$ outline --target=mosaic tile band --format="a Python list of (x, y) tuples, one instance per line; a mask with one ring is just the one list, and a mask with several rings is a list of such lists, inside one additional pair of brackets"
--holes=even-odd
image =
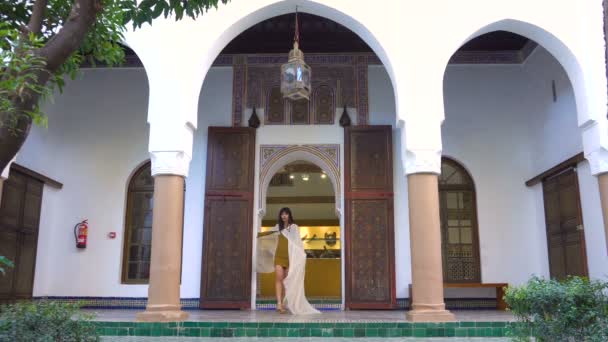
[(506, 337), (510, 326), (515, 323), (501, 322), (460, 322), (438, 323), (298, 323), (246, 322), (197, 322), (163, 323), (113, 322), (95, 322), (99, 334), (103, 336), (177, 336), (200, 337), (495, 337)]
[[(34, 300), (51, 300), (61, 302), (71, 303), (82, 302), (83, 308), (92, 309), (145, 309), (147, 302), (147, 297), (34, 297)], [(485, 310), (496, 308), (496, 300), (492, 298), (447, 298), (445, 300), (447, 309)], [(309, 300), (313, 306), (320, 310), (343, 310), (341, 300), (316, 299)], [(187, 310), (199, 310), (199, 298), (181, 298), (182, 309)], [(274, 310), (276, 307), (276, 301), (263, 299), (256, 302), (256, 309), (263, 310)], [(396, 310), (409, 310), (410, 307), (409, 298), (398, 298)]]

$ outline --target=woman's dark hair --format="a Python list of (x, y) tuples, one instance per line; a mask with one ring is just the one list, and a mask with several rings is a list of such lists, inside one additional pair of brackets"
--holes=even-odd
[(290, 225), (294, 223), (295, 223), (293, 219), (292, 213), (290, 209), (287, 207), (283, 207), (285, 208), (280, 209), (277, 222), (278, 222), (279, 230), (282, 230), (286, 228), (285, 226), (284, 228), (284, 223), (281, 217), (283, 213), (287, 213), (289, 218), (288, 219), (288, 224)]

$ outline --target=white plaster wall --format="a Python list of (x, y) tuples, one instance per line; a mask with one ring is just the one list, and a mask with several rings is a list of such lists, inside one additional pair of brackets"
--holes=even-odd
[(232, 67), (223, 67), (219, 68), (213, 68), (206, 78), (201, 91), (198, 108), (198, 114), (199, 126), (194, 135), (193, 157), (190, 166), (189, 175), (186, 181), (187, 186), (185, 204), (182, 273), (181, 298), (200, 298), (200, 283), (202, 254), (204, 197), (208, 131), (208, 126), (231, 126), (232, 97)]
[(536, 249), (545, 242), (537, 235), (536, 215), (531, 191), (523, 185), (529, 175), (530, 159), (527, 147), (529, 139), (526, 128), (527, 103), (521, 100), (526, 97), (526, 91), (522, 86), (526, 84), (526, 76), (521, 66), (448, 66), (445, 77), (446, 118), (442, 128), (444, 154), (462, 163), (472, 176), (476, 187), (482, 278), (482, 282), (498, 282), (519, 283), (525, 281), (529, 276), (542, 270), (541, 258)]
[[(120, 284), (124, 212), (127, 180), (134, 168), (147, 158), (148, 131), (146, 122), (148, 89), (145, 72), (140, 69), (124, 69), (120, 70), (86, 70), (78, 80), (67, 84), (64, 94), (56, 96), (55, 103), (45, 106), (49, 119), (49, 129), (34, 128), (16, 161), (65, 184), (61, 190), (45, 188), (42, 207), (34, 296), (54, 295), (59, 296), (126, 296), (145, 295), (144, 286), (125, 286)], [(73, 226), (85, 218), (89, 220), (89, 243), (85, 250), (76, 249), (73, 234)], [(107, 238), (107, 232), (116, 231), (118, 235), (114, 240)]]
[[(43, 204), (34, 296), (97, 296), (146, 297), (147, 285), (120, 285), (124, 225), (125, 194), (128, 178), (135, 167), (148, 158), (147, 149), (148, 128), (146, 122), (147, 90), (146, 77), (141, 69), (88, 70), (80, 80), (68, 84), (65, 94), (58, 96), (55, 103), (48, 106), (49, 130), (34, 129), (17, 162), (65, 183), (63, 190), (45, 189)], [(575, 121), (565, 113), (574, 107), (568, 101), (568, 88), (558, 88), (558, 104), (553, 104), (550, 89), (542, 86), (545, 82), (531, 79), (536, 75), (555, 77), (561, 85), (562, 76), (541, 52), (522, 66), (449, 66), (445, 79), (446, 120), (443, 126), (443, 153), (460, 161), (471, 172), (476, 184), (482, 263), (483, 282), (523, 283), (531, 274), (548, 274), (543, 213), (538, 188), (526, 188), (524, 182), (567, 153), (562, 151), (544, 150), (554, 146), (543, 139), (556, 140), (559, 135), (542, 138), (533, 134), (535, 125), (546, 125), (545, 133), (566, 132)], [(232, 78), (232, 68), (213, 68), (206, 78), (199, 100), (198, 129), (195, 133), (193, 155), (187, 186), (185, 207), (182, 298), (198, 298), (200, 289), (207, 126), (230, 126)], [(397, 298), (407, 297), (407, 287), (411, 281), (406, 177), (399, 158), (394, 157), (394, 170)], [(592, 275), (598, 277), (606, 274), (605, 239), (597, 237), (603, 236), (596, 180), (583, 165), (579, 169), (584, 217), (590, 258), (589, 267)], [(256, 172), (259, 165), (259, 144), (343, 144), (343, 129), (336, 124), (332, 126), (261, 126), (257, 131)], [(371, 124), (390, 124), (395, 122), (395, 102), (391, 101), (392, 89), (388, 75), (382, 67), (369, 67), (370, 119)], [(72, 227), (83, 218), (88, 218), (90, 223), (89, 248), (80, 252), (73, 246)], [(393, 129), (394, 156), (401, 156), (401, 130)], [(561, 138), (573, 152), (580, 141)], [(109, 240), (106, 236), (111, 230), (118, 233), (117, 239)], [(258, 191), (256, 183), (254, 208), (258, 203)], [(341, 151), (342, 171), (344, 151), (342, 146)], [(544, 159), (536, 158), (541, 153)]]
[[(523, 66), (529, 80), (526, 86), (526, 98), (530, 107), (530, 111), (528, 128), (531, 139), (530, 149), (532, 153), (532, 166), (534, 173), (530, 177), (534, 176), (583, 151), (582, 138), (578, 127), (574, 94), (570, 81), (564, 70), (554, 57), (542, 48), (537, 48), (531, 55)], [(555, 81), (556, 101), (553, 100), (552, 81)]]
[[(137, 166), (148, 159), (147, 83), (143, 69), (101, 70), (86, 70), (78, 80), (68, 83), (64, 94), (56, 97), (55, 103), (45, 106), (49, 116), (49, 130), (35, 128), (20, 153), (17, 162), (64, 183), (62, 190), (45, 187), (42, 208), (34, 296), (104, 296), (147, 297), (147, 285), (121, 285), (121, 263), (124, 233), (124, 216), (128, 178)], [(232, 68), (215, 68), (208, 75), (200, 100), (200, 127), (195, 136), (194, 155), (187, 184), (184, 222), (184, 239), (182, 297), (199, 297), (200, 271), (202, 236), (202, 206), (204, 194), (204, 172), (206, 156), (207, 125), (225, 126), (230, 124), (232, 80)], [(72, 228), (83, 218), (89, 218), (89, 245), (84, 251), (75, 249)], [(109, 231), (117, 231), (117, 238), (113, 240), (106, 238)]]
[[(543, 48), (537, 48), (524, 65), (502, 66), (448, 66), (445, 78), (446, 119), (443, 126), (443, 153), (461, 162), (471, 173), (476, 185), (482, 271), (482, 281), (518, 283), (525, 281), (532, 274), (549, 276), (542, 190), (542, 186), (526, 187), (524, 182), (582, 151), (582, 141), (578, 127), (573, 89), (565, 72), (556, 60)], [(586, 163), (579, 168), (583, 217), (586, 224), (587, 248), (590, 276), (595, 278), (604, 277), (608, 272), (605, 249), (605, 239), (601, 239), (603, 232), (597, 183)], [(553, 100), (551, 80), (555, 80), (557, 98)]]
[(393, 157), (394, 218), (395, 240), (395, 258), (396, 292), (397, 298), (405, 298), (409, 296), (408, 288), (411, 281), (410, 244), (409, 233), (409, 216), (407, 194), (407, 180), (400, 157), (402, 148), (401, 143), (402, 130), (395, 128), (396, 116), (396, 110), (394, 100), (394, 94), (388, 74), (383, 66), (369, 66), (368, 71), (369, 105), (369, 123), (373, 125), (393, 125)]
[[(531, 140), (530, 145), (532, 168), (529, 178), (541, 173), (577, 154), (583, 152), (583, 144), (580, 131), (577, 124), (576, 109), (574, 94), (570, 81), (562, 67), (546, 50), (539, 48), (529, 58), (524, 67), (530, 81), (527, 90), (532, 113), (529, 128)], [(608, 261), (597, 178), (591, 174), (589, 163), (585, 161), (579, 164), (577, 171), (578, 176), (584, 227), (589, 276), (593, 278), (608, 278)], [(537, 212), (537, 224), (542, 230), (545, 226), (544, 207), (541, 183), (534, 187)], [(546, 242), (540, 250), (545, 270), (542, 274), (548, 277), (549, 273), (548, 255)], [(551, 86), (553, 80), (556, 86), (556, 98), (554, 102)], [(545, 238), (544, 231), (540, 235)]]

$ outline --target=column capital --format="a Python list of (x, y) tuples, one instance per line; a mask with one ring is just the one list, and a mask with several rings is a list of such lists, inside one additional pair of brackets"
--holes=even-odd
[(442, 120), (430, 117), (425, 119), (402, 122), (401, 137), (402, 152), (401, 156), (403, 165), (406, 175), (421, 173), (425, 173), (440, 174), (441, 170), (442, 140), (441, 142), (441, 126)]
[(608, 122), (605, 120), (600, 120), (592, 123), (581, 128), (585, 158), (589, 161), (590, 165), (591, 173), (596, 176), (604, 173), (608, 173)]
[(151, 165), (151, 172), (152, 176), (161, 175), (176, 175), (186, 177), (188, 176), (189, 167), (192, 157), (183, 151), (150, 151)]
[(441, 149), (435, 150), (410, 150), (408, 149), (406, 153), (405, 167), (405, 171), (407, 175), (419, 173), (428, 173), (437, 174), (437, 175), (441, 173), (441, 159), (442, 153)]
[(192, 156), (194, 129), (191, 125), (178, 119), (172, 122), (170, 118), (165, 124), (158, 123), (150, 125), (149, 151), (152, 165), (152, 175), (177, 175), (187, 177), (190, 163)]
[(5, 180), (9, 178), (10, 169), (12, 164), (16, 161), (16, 155), (7, 165), (5, 169), (1, 171), (0, 178), (1, 180)]
[(589, 152), (590, 153), (585, 153), (585, 157), (589, 162), (592, 175), (597, 176), (603, 174), (608, 173), (608, 150), (602, 148), (598, 148), (597, 150)]

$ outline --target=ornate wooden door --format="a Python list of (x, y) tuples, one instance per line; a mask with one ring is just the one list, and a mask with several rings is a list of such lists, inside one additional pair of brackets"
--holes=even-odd
[(4, 182), (2, 200), (0, 208), (0, 255), (4, 256), (13, 261), (15, 267), (6, 269), (6, 274), (0, 277), (0, 301), (32, 298), (37, 247), (40, 213), (43, 188), (43, 182), (11, 169), (9, 178)]
[(543, 189), (546, 225), (549, 259), (551, 277), (561, 279), (567, 276), (588, 276), (584, 234), (580, 201), (580, 196), (577, 175), (575, 168), (570, 168), (543, 181)]
[(204, 218), (202, 271), (200, 308), (250, 308), (252, 263), (252, 244), (253, 232), (252, 227), (255, 145), (255, 130), (250, 128), (230, 127), (209, 127), (206, 175), (206, 188)]
[(346, 307), (352, 309), (372, 309), (393, 308), (396, 304), (394, 253), (393, 199), (392, 126), (366, 126), (364, 127), (348, 127), (345, 132), (345, 180), (346, 186), (345, 213), (346, 223), (345, 228), (346, 284)]

